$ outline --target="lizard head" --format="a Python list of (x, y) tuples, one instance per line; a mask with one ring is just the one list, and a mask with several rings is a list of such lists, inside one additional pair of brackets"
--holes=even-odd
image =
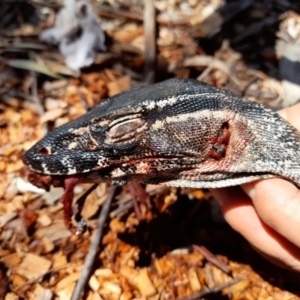
[[(160, 171), (183, 168), (184, 158), (193, 157), (195, 153), (206, 153), (208, 149), (210, 131), (213, 130), (209, 124), (211, 120), (202, 119), (202, 126), (194, 115), (207, 104), (199, 105), (199, 95), (219, 95), (219, 90), (193, 80), (173, 79), (148, 87), (143, 87), (132, 89), (104, 101), (83, 116), (64, 125), (50, 132), (23, 155), (23, 161), (30, 171), (38, 174), (54, 176), (60, 176), (79, 175), (88, 181), (119, 178), (127, 180), (137, 175), (144, 176), (148, 178)], [(202, 139), (195, 142), (194, 135), (199, 136), (199, 129)]]
[[(242, 178), (248, 182), (254, 178), (247, 174), (258, 173), (260, 177), (264, 175), (275, 174), (298, 180), (290, 167), (298, 154), (299, 133), (275, 113), (261, 105), (240, 97), (228, 91), (219, 89), (194, 80), (172, 79), (153, 85), (129, 90), (104, 101), (83, 116), (52, 131), (25, 153), (23, 160), (30, 172), (47, 177), (40, 180), (43, 187), (55, 182), (57, 175), (62, 183), (66, 177), (77, 177), (86, 182), (113, 181), (124, 181), (133, 180), (148, 183), (160, 183), (179, 180), (185, 178), (179, 185), (191, 186), (192, 181), (197, 182), (199, 187), (210, 185), (211, 180), (219, 180), (218, 186), (228, 185), (226, 178)], [(280, 151), (280, 157), (273, 156)], [(283, 145), (291, 145), (286, 150)], [(274, 143), (275, 139), (281, 142)], [(298, 168), (298, 164), (292, 168)]]
[(279, 175), (299, 184), (299, 162), (298, 164), (300, 134), (275, 113), (261, 105), (240, 97), (230, 92), (212, 87), (194, 80), (173, 79), (155, 85), (129, 90), (104, 101), (83, 116), (52, 131), (25, 153), (23, 160), (30, 172), (29, 182), (47, 189), (50, 185), (66, 187), (63, 202), (67, 203), (66, 208), (66, 224), (70, 226), (70, 204), (74, 187), (78, 182), (123, 181), (132, 180), (147, 183), (164, 183), (168, 185), (194, 187), (221, 187), (250, 182), (257, 179), (273, 177)]

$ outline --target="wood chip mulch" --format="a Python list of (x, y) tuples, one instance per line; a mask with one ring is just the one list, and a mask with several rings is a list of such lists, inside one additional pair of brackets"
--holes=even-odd
[[(71, 299), (76, 283), (80, 277), (84, 262), (97, 227), (97, 218), (111, 188), (109, 184), (102, 183), (88, 196), (82, 213), (88, 225), (88, 230), (81, 236), (73, 236), (65, 227), (61, 202), (62, 189), (52, 188), (50, 192), (46, 192), (28, 183), (25, 170), (21, 160), (23, 154), (48, 131), (82, 115), (89, 109), (108, 97), (143, 83), (144, 50), (143, 5), (134, 5), (134, 0), (121, 1), (94, 1), (109, 43), (107, 53), (99, 53), (93, 66), (82, 70), (80, 74), (66, 68), (57, 49), (47, 48), (38, 50), (32, 45), (28, 48), (14, 52), (7, 48), (13, 44), (29, 42), (39, 44), (37, 35), (54, 17), (59, 5), (54, 1), (29, 1), (39, 13), (47, 11), (48, 15), (43, 17), (38, 26), (25, 21), (1, 31), (0, 56), (0, 300), (28, 299), (32, 300)], [(116, 190), (104, 228), (104, 234), (82, 298), (90, 300), (111, 299), (185, 299), (279, 299), (289, 300), (300, 299), (300, 275), (274, 266), (256, 253), (242, 237), (231, 229), (225, 222), (217, 204), (211, 197), (208, 191), (148, 185), (144, 187), (150, 198), (151, 209), (139, 202), (140, 218), (136, 216), (131, 199), (129, 188), (126, 184)], [(284, 107), (280, 99), (284, 84), (278, 78), (279, 71), (274, 44), (280, 21), (282, 33), (293, 21), (300, 32), (300, 17), (295, 13), (300, 7), (292, 1), (252, 1), (242, 7), (234, 7), (236, 14), (222, 20), (219, 27), (212, 21), (218, 19), (216, 14), (226, 1), (170, 1), (154, 1), (157, 12), (157, 59), (156, 82), (172, 77), (198, 78), (213, 85), (226, 88), (272, 107)], [(31, 70), (23, 70), (9, 66), (2, 60), (20, 57), (30, 57), (47, 66), (62, 78), (56, 79)], [(75, 188), (75, 200), (79, 198), (91, 185), (83, 184)], [(253, 30), (258, 30), (260, 37), (252, 34)], [(253, 47), (259, 47), (260, 51), (253, 52)], [(288, 9), (295, 12), (283, 15)]]

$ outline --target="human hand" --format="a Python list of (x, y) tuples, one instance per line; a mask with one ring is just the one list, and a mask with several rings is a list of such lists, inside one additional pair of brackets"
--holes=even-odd
[[(300, 272), (300, 236), (298, 231), (300, 230), (300, 190), (290, 182), (280, 178), (271, 178), (257, 181), (241, 185), (241, 187), (233, 187), (217, 189), (211, 189), (211, 192), (221, 206), (225, 218), (232, 228), (245, 237), (255, 250), (272, 262), (280, 266)], [(280, 115), (300, 131), (300, 103), (279, 112)]]

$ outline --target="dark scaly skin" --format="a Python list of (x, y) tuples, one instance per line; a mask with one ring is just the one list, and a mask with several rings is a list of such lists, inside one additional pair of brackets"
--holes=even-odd
[(83, 116), (52, 131), (25, 153), (23, 161), (30, 171), (29, 180), (34, 184), (46, 189), (51, 185), (65, 187), (63, 199), (64, 205), (65, 223), (70, 230), (78, 234), (83, 231), (82, 226), (74, 227), (71, 222), (73, 189), (76, 183), (110, 181), (122, 183), (129, 181), (197, 188), (216, 188), (237, 185), (263, 178), (279, 176), (288, 180), (300, 188), (300, 133), (270, 109), (225, 90), (219, 89), (194, 80), (180, 79), (172, 79), (155, 85), (133, 89), (120, 94), (104, 101)]
[(45, 175), (55, 176), (84, 175), (83, 180), (88, 182), (107, 181), (126, 181), (131, 180), (148, 183), (163, 183), (177, 186), (200, 187), (221, 187), (240, 184), (262, 178), (280, 176), (300, 186), (300, 134), (277, 114), (260, 104), (253, 102), (227, 91), (204, 84), (194, 80), (180, 79), (173, 79), (151, 86), (132, 89), (104, 101), (82, 117), (68, 123), (51, 132), (24, 154), (23, 161), (30, 171)]

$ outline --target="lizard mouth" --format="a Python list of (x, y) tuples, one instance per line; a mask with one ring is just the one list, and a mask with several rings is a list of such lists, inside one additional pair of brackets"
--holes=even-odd
[(27, 177), (28, 181), (34, 185), (47, 191), (49, 191), (51, 186), (58, 187), (64, 187), (64, 182), (65, 180), (68, 176), (67, 175), (63, 176), (47, 175), (35, 172), (35, 171), (28, 170)]
[[(119, 168), (120, 162), (118, 161), (109, 167), (103, 167), (89, 172), (64, 175), (51, 175), (38, 172), (28, 168), (27, 175), (28, 181), (34, 185), (47, 191), (49, 191), (51, 186), (64, 188), (64, 193), (60, 201), (63, 205), (64, 216), (64, 220), (67, 227), (71, 232), (77, 235), (81, 234), (85, 229), (86, 223), (80, 215), (81, 208), (77, 208), (76, 216), (80, 216), (78, 226), (74, 226), (72, 220), (74, 215), (72, 206), (74, 195), (74, 188), (79, 183), (98, 183), (101, 181), (110, 181), (113, 179), (123, 182), (128, 180), (128, 175)], [(169, 156), (167, 157), (163, 156), (151, 157), (141, 160), (142, 159), (136, 160), (134, 159), (126, 161), (126, 164), (129, 168), (134, 167), (138, 173), (140, 179), (147, 178), (150, 176), (153, 163), (159, 161), (168, 161), (169, 163), (173, 160), (177, 161), (182, 157), (178, 155), (176, 156)], [(84, 206), (81, 203), (80, 207)]]

